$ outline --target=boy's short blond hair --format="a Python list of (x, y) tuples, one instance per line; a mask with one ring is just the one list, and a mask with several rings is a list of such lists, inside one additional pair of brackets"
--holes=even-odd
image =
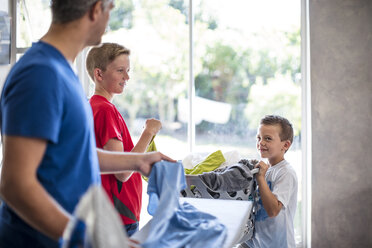
[(281, 127), (281, 131), (279, 135), (281, 141), (289, 140), (292, 144), (293, 140), (294, 133), (293, 131), (293, 127), (291, 123), (285, 118), (277, 115), (267, 115), (261, 119), (260, 124), (263, 125), (278, 125)]
[(121, 45), (114, 43), (104, 43), (100, 46), (99, 46), (91, 48), (87, 56), (86, 63), (86, 68), (90, 77), (91, 77), (94, 82), (95, 80), (94, 75), (94, 71), (97, 67), (103, 71), (107, 70), (106, 69), (108, 64), (109, 64), (113, 61), (119, 56), (123, 54), (128, 55), (130, 55), (130, 50)]

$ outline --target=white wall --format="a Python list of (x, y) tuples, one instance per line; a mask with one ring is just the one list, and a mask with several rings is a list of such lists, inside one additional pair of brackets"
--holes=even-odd
[(11, 67), (10, 65), (0, 65), (0, 90), (2, 89), (4, 82), (9, 71)]

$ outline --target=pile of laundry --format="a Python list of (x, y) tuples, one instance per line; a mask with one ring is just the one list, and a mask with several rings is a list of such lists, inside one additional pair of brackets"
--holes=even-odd
[(210, 154), (203, 160), (201, 154), (190, 154), (182, 161), (185, 168), (186, 179), (188, 186), (185, 190), (181, 191), (181, 195), (185, 197), (206, 198), (223, 199), (244, 200), (248, 200), (251, 194), (254, 190), (254, 175), (259, 170), (254, 168), (258, 161), (254, 159), (241, 159), (239, 153), (236, 151), (232, 151), (223, 153), (219, 150)]
[(223, 168), (219, 168), (213, 171), (209, 172), (205, 172), (199, 175), (198, 176), (208, 188), (214, 191), (218, 192), (225, 191), (230, 192), (242, 190), (247, 188), (250, 186), (254, 176), (252, 171), (254, 167), (258, 162), (257, 160), (242, 159), (237, 163)]
[(184, 166), (190, 168), (185, 170), (188, 187), (180, 192), (183, 197), (222, 199), (237, 200), (246, 200), (254, 202), (251, 210), (249, 219), (241, 233), (240, 239), (239, 243), (245, 242), (254, 236), (254, 225), (258, 199), (257, 184), (253, 177), (260, 170), (254, 166), (259, 162), (254, 159), (240, 159), (239, 153), (235, 151), (228, 152), (223, 154), (220, 150), (211, 154), (203, 161), (200, 154), (190, 154), (183, 160)]

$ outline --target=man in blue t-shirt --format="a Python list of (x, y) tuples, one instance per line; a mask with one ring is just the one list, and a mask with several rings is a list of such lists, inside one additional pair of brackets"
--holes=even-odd
[(109, 13), (113, 6), (113, 0), (51, 0), (51, 6), (53, 19), (49, 31), (25, 53), (23, 57), (14, 65), (7, 78), (1, 95), (0, 108), (0, 124), (3, 142), (3, 162), (0, 185), (1, 198), (5, 201), (0, 208), (0, 247), (58, 247), (65, 228), (80, 198), (91, 184), (100, 184), (99, 171), (112, 173), (128, 170), (140, 171), (143, 175), (148, 176), (153, 163), (163, 159), (172, 160), (160, 153), (139, 154), (115, 153), (96, 149), (91, 108), (84, 94), (79, 80), (71, 66), (77, 55), (84, 47), (99, 44), (109, 18)]

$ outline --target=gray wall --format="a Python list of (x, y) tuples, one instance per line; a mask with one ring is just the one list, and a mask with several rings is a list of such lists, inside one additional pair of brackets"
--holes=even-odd
[(311, 71), (312, 117), (312, 219), (312, 247), (317, 248), (328, 247), (357, 247), (372, 247), (372, 0), (309, 0)]

